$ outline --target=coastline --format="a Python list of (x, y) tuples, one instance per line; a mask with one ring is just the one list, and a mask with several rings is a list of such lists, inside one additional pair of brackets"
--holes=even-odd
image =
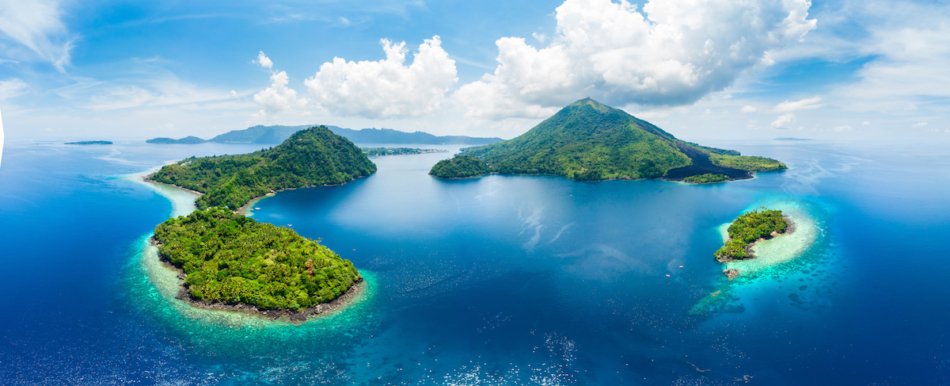
[[(191, 299), (184, 286), (183, 272), (162, 259), (151, 233), (146, 237), (141, 250), (141, 263), (149, 280), (167, 301), (179, 303), (183, 306), (191, 309), (179, 309), (184, 312), (199, 310), (217, 315), (210, 315), (214, 319), (224, 320), (233, 323), (231, 316), (242, 315), (259, 321), (274, 322), (288, 322), (297, 325), (332, 315), (360, 302), (368, 292), (368, 285), (361, 272), (359, 280), (340, 296), (329, 302), (320, 304), (297, 312), (279, 310), (260, 310), (253, 306), (237, 304), (233, 305), (204, 303)], [(131, 181), (145, 185), (171, 202), (172, 206), (170, 217), (186, 216), (196, 210), (195, 201), (202, 193), (173, 185), (152, 181), (147, 178), (160, 168), (155, 168), (142, 172), (125, 176)], [(253, 203), (275, 194), (272, 193), (252, 200), (249, 204)]]

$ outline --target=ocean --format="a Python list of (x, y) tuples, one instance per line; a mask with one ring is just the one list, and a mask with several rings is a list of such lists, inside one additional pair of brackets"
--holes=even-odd
[[(300, 325), (191, 309), (168, 295), (169, 282), (155, 276), (147, 243), (150, 232), (176, 209), (168, 198), (129, 176), (192, 155), (232, 154), (256, 150), (254, 146), (209, 144), (162, 146), (121, 142), (111, 146), (67, 146), (55, 142), (7, 142), (0, 174), (0, 270), (0, 384), (607, 384), (950, 384), (950, 248), (950, 147), (934, 145), (865, 145), (800, 140), (710, 144), (784, 160), (791, 169), (731, 183), (698, 186), (662, 181), (577, 182), (555, 177), (492, 176), (471, 180), (441, 181), (426, 175), (430, 167), (449, 153), (380, 157), (376, 175), (344, 185), (284, 192), (255, 204), (254, 219), (291, 228), (332, 248), (363, 272), (369, 285), (362, 299), (338, 313)], [(794, 258), (729, 282), (712, 254), (722, 243), (720, 228), (744, 211), (762, 207), (794, 208), (813, 221), (812, 234)]]

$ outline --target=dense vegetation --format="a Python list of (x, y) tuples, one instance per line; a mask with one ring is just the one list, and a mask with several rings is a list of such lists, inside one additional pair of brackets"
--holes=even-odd
[(286, 310), (297, 311), (336, 299), (362, 279), (351, 262), (343, 259), (328, 248), (297, 234), (293, 230), (255, 221), (222, 208), (212, 208), (194, 212), (187, 216), (170, 219), (157, 227), (154, 235), (162, 259), (183, 270), (186, 275), (184, 286), (191, 298), (201, 302), (233, 305), (240, 304), (252, 305), (262, 310)]
[(767, 210), (763, 209), (746, 213), (738, 217), (728, 228), (729, 239), (724, 246), (715, 252), (715, 258), (721, 262), (739, 259), (745, 259), (751, 257), (749, 249), (751, 243), (764, 238), (769, 238), (774, 233), (783, 233), (788, 229), (788, 224), (781, 210)]
[[(781, 166), (780, 162), (760, 157), (750, 160), (734, 151), (711, 148), (682, 141), (652, 124), (632, 116), (621, 110), (612, 108), (589, 99), (584, 99), (568, 106), (519, 137), (487, 146), (466, 149), (457, 157), (475, 157), (485, 162), (484, 174), (492, 173), (509, 174), (549, 174), (584, 180), (659, 178), (682, 179), (699, 174), (720, 174), (732, 179), (751, 177), (750, 171), (778, 169), (770, 163), (767, 169), (755, 168), (766, 160)], [(470, 177), (478, 168), (461, 168), (460, 165), (480, 166), (469, 160), (462, 163), (438, 163), (430, 174), (441, 177)], [(745, 170), (728, 166), (733, 164), (749, 167)], [(452, 175), (451, 170), (459, 170), (466, 175)], [(710, 157), (722, 160), (723, 165), (717, 165)], [(679, 173), (673, 177), (666, 174), (676, 169)], [(689, 167), (700, 162), (703, 167)]]
[(100, 140), (91, 140), (89, 141), (81, 141), (69, 142), (65, 142), (66, 145), (111, 145), (114, 143), (110, 141)]
[(200, 209), (216, 206), (238, 209), (254, 198), (279, 190), (314, 186), (340, 184), (375, 173), (376, 167), (363, 152), (349, 141), (332, 133), (325, 127), (314, 127), (296, 133), (279, 146), (248, 154), (191, 158), (164, 167), (150, 177), (154, 181), (171, 184), (204, 193), (196, 202), (196, 206)]
[(728, 176), (720, 174), (705, 173), (703, 174), (695, 175), (684, 178), (683, 181), (688, 183), (701, 184), (716, 183), (730, 180)]
[(374, 157), (398, 155), (412, 155), (419, 154), (438, 153), (447, 152), (447, 150), (437, 149), (414, 148), (400, 147), (371, 147), (367, 148), (362, 148), (363, 152), (369, 157)]
[(775, 171), (787, 169), (787, 166), (782, 162), (769, 158), (757, 156), (742, 156), (723, 154), (711, 154), (710, 158), (714, 164), (721, 166), (749, 171)]
[[(354, 143), (369, 144), (442, 144), (484, 145), (501, 141), (501, 138), (487, 138), (460, 136), (437, 136), (423, 132), (407, 132), (390, 129), (375, 129), (371, 128), (355, 130), (333, 126), (327, 126), (333, 133), (348, 139)], [(165, 138), (155, 138), (145, 141), (152, 144), (195, 144), (207, 142), (238, 144), (277, 144), (282, 142), (298, 131), (314, 126), (310, 125), (292, 126), (279, 125), (267, 126), (259, 125), (240, 130), (233, 130), (216, 136), (208, 140), (196, 137), (187, 137), (179, 139)]]
[(470, 156), (457, 156), (450, 159), (440, 161), (433, 166), (429, 173), (432, 176), (443, 178), (465, 178), (479, 176), (489, 173), (489, 169), (485, 162), (478, 158)]

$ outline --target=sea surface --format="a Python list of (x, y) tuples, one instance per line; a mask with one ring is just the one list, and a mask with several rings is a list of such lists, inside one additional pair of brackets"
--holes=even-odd
[[(815, 141), (770, 141), (757, 143), (708, 143), (786, 160), (791, 170), (732, 183), (698, 186), (659, 181), (575, 182), (559, 178), (492, 176), (474, 180), (440, 181), (427, 176), (429, 167), (448, 153), (375, 158), (377, 174), (342, 186), (284, 192), (255, 204), (254, 219), (292, 228), (351, 259), (367, 278), (368, 291), (360, 301), (338, 313), (299, 326), (238, 316), (190, 312), (165, 295), (150, 272), (146, 242), (153, 228), (173, 212), (169, 199), (128, 176), (187, 156), (248, 152), (256, 147), (217, 144), (160, 146), (128, 143), (105, 146), (69, 146), (47, 142), (7, 143), (0, 178), (0, 384), (603, 384), (717, 385), (722, 384), (950, 384), (950, 146), (853, 145)], [(776, 206), (799, 210), (815, 222), (814, 234), (797, 257), (729, 283), (711, 254), (723, 243), (718, 228), (748, 209)]]

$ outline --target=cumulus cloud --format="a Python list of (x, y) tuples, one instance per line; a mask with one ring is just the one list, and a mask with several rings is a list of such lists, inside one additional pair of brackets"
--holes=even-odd
[(614, 104), (673, 105), (690, 103), (713, 91), (721, 90), (731, 84), (743, 70), (771, 60), (767, 53), (799, 40), (816, 26), (816, 20), (808, 18), (810, 0), (649, 0), (641, 9), (625, 0), (566, 0), (556, 11), (557, 31), (546, 46), (536, 47), (517, 37), (507, 37), (497, 40), (497, 68), (479, 80), (461, 87), (456, 96), (468, 109), (468, 115), (483, 117), (526, 116), (543, 116), (553, 108), (584, 96), (590, 96)]
[(290, 109), (297, 106), (303, 105), (303, 101), (298, 100), (296, 91), (289, 87), (289, 78), (285, 70), (271, 73), (271, 84), (266, 88), (257, 93), (253, 97), (254, 101), (263, 109), (257, 114), (263, 116)]
[(272, 60), (262, 51), (259, 51), (257, 58), (257, 64), (261, 67), (268, 70), (272, 70), (273, 64)]
[(405, 42), (394, 43), (384, 38), (381, 42), (386, 58), (375, 61), (348, 61), (343, 58), (336, 57), (330, 62), (323, 63), (313, 76), (305, 80), (305, 84), (316, 105), (334, 114), (374, 118), (415, 117), (431, 113), (440, 105), (449, 89), (458, 82), (455, 62), (442, 47), (440, 37), (434, 36), (418, 46), (411, 63), (406, 62), (408, 52)]
[(13, 0), (0, 0), (0, 32), (41, 58), (50, 62), (58, 71), (63, 72), (65, 67), (70, 62), (70, 52), (73, 46), (73, 41), (61, 19), (61, 3), (56, 0), (33, 0), (29, 1)]

